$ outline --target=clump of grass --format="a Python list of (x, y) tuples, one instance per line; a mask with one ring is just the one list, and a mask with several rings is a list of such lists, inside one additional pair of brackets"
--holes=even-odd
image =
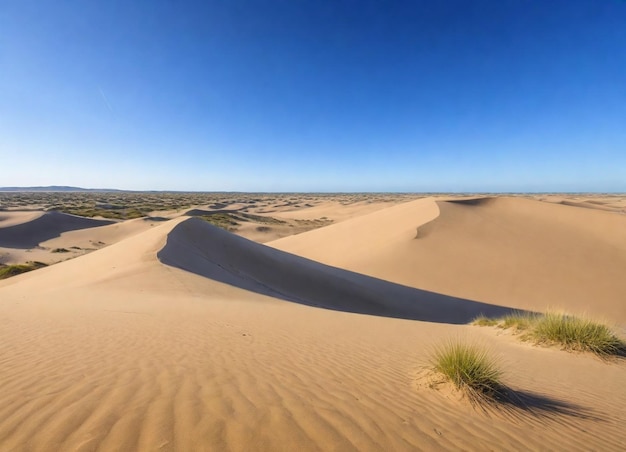
[(51, 251), (53, 253), (65, 253), (69, 252), (69, 250), (65, 248), (56, 248)]
[(501, 378), (502, 373), (495, 360), (488, 355), (487, 351), (475, 345), (469, 345), (459, 341), (450, 341), (434, 350), (431, 361), (434, 370), (439, 373), (446, 379), (453, 383), (456, 388), (462, 391), (474, 402), (487, 401), (494, 401), (503, 389)]
[(494, 326), (498, 325), (499, 321), (497, 319), (491, 318), (488, 317), (482, 314), (481, 314), (473, 320), (472, 324), (479, 326)]
[(600, 356), (620, 355), (626, 351), (626, 343), (616, 336), (608, 326), (591, 320), (587, 318), (579, 318), (560, 313), (548, 313), (537, 320), (532, 333), (537, 342), (544, 343), (556, 343), (562, 345), (565, 349), (592, 352)]
[(5, 265), (0, 266), (0, 279), (4, 279), (37, 269), (46, 266), (46, 264), (39, 262), (29, 262), (25, 264)]
[(473, 324), (481, 326), (495, 326), (505, 329), (513, 328), (517, 332), (524, 332), (520, 339), (524, 340), (531, 340), (538, 344), (557, 344), (568, 350), (592, 352), (601, 357), (626, 355), (626, 343), (614, 334), (608, 326), (584, 317), (577, 317), (561, 313), (549, 312), (545, 314), (521, 313), (513, 313), (497, 319), (489, 318), (482, 315), (473, 320)]
[(505, 329), (514, 328), (519, 331), (527, 330), (532, 327), (536, 320), (537, 316), (530, 313), (516, 312), (505, 316), (498, 322), (500, 327)]
[(216, 226), (226, 230), (230, 232), (235, 232), (240, 225), (236, 217), (230, 214), (226, 213), (216, 213), (218, 214), (204, 215), (198, 217)]

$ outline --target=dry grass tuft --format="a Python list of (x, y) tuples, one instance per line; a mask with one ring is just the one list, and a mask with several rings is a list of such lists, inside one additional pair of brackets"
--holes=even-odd
[(496, 361), (489, 356), (487, 351), (475, 345), (468, 345), (458, 340), (449, 342), (435, 349), (431, 357), (431, 363), (434, 370), (452, 383), (458, 389), (464, 392), (472, 402), (492, 402), (497, 400), (504, 387), (501, 382), (502, 373)]
[(609, 326), (586, 317), (577, 317), (561, 313), (549, 312), (545, 314), (517, 313), (496, 319), (490, 319), (480, 315), (474, 320), (473, 324), (481, 326), (495, 326), (506, 329), (513, 328), (518, 332), (524, 332), (522, 340), (531, 340), (538, 344), (557, 344), (568, 350), (591, 352), (603, 358), (611, 356), (626, 356), (626, 343), (614, 334)]

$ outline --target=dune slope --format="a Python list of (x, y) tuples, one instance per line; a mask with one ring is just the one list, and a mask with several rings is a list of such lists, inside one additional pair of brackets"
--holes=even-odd
[(53, 211), (49, 211), (36, 216), (18, 224), (10, 224), (3, 228), (0, 222), (0, 247), (13, 248), (32, 248), (37, 246), (41, 242), (60, 236), (62, 233), (75, 230), (91, 228), (105, 225), (112, 224), (112, 221), (86, 218)]
[(499, 307), (441, 295), (395, 284), (324, 265), (256, 243), (230, 233), (197, 219), (189, 219), (176, 226), (168, 236), (166, 245), (158, 254), (159, 259), (164, 263), (237, 287), (265, 295), (309, 305), (344, 311), (447, 323), (467, 323), (479, 314), (503, 315), (511, 310)]
[[(408, 286), (483, 302), (530, 310), (563, 309), (605, 317), (610, 321), (626, 324), (626, 279), (622, 277), (626, 269), (626, 216), (596, 210), (571, 207), (518, 198), (489, 198), (472, 201), (415, 201), (304, 234), (270, 242), (270, 246), (328, 264)], [(427, 208), (440, 211), (426, 222), (420, 217)], [(393, 227), (388, 227), (389, 219), (393, 217)]]

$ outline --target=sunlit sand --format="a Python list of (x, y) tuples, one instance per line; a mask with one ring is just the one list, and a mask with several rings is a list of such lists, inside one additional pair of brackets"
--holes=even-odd
[[(146, 217), (124, 220), (81, 217), (65, 213), (23, 210), (26, 205), (0, 211), (0, 255), (3, 265), (41, 259), (50, 266), (0, 281), (0, 445), (3, 450), (431, 450), (443, 449), (484, 450), (619, 450), (625, 448), (626, 362), (622, 358), (606, 361), (593, 356), (520, 341), (506, 331), (469, 325), (478, 314), (498, 316), (514, 311), (543, 312), (552, 308), (606, 319), (623, 338), (626, 324), (626, 197), (516, 196), (405, 196), (391, 197), (294, 195), (288, 202), (281, 197), (251, 203), (252, 197), (152, 212)], [(449, 387), (432, 387), (428, 358), (434, 346), (452, 338), (484, 345), (503, 363), (505, 383), (523, 397), (528, 406), (482, 411)], [(214, 213), (232, 213), (223, 220), (238, 223), (232, 233), (209, 222)]]

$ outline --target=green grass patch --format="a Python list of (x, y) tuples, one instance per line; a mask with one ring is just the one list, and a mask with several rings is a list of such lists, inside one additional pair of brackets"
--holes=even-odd
[(498, 320), (496, 319), (487, 317), (481, 314), (473, 320), (472, 324), (479, 326), (494, 326), (498, 325)]
[(553, 343), (558, 344), (569, 350), (584, 351), (592, 352), (600, 356), (620, 355), (626, 351), (626, 343), (616, 336), (608, 326), (591, 320), (587, 318), (580, 318), (558, 313), (547, 313), (536, 321), (532, 334), (536, 341), (542, 343)]
[(501, 378), (502, 373), (496, 361), (488, 355), (487, 351), (475, 345), (470, 345), (457, 341), (451, 341), (435, 349), (431, 357), (431, 362), (433, 369), (449, 381), (458, 389), (462, 391), (473, 401), (486, 401), (495, 400), (503, 389)]
[(47, 266), (46, 264), (39, 262), (29, 262), (25, 264), (7, 265), (0, 265), (0, 279), (4, 279), (24, 273), (41, 268)]
[(577, 317), (561, 313), (549, 312), (544, 314), (515, 313), (499, 318), (491, 319), (481, 315), (475, 319), (472, 323), (479, 326), (495, 326), (506, 329), (512, 328), (517, 332), (524, 332), (521, 340), (530, 340), (538, 344), (559, 345), (566, 350), (591, 352), (601, 357), (618, 356), (626, 356), (626, 343), (621, 339), (605, 324), (583, 317)]
[(218, 214), (204, 215), (198, 217), (211, 224), (226, 230), (232, 232), (236, 231), (240, 225), (235, 216), (225, 213), (216, 213)]
[(513, 328), (519, 331), (523, 331), (527, 330), (533, 326), (537, 318), (536, 314), (517, 312), (519, 313), (514, 313), (504, 316), (498, 324), (502, 328), (506, 329)]
[(253, 214), (245, 213), (239, 213), (240, 219), (244, 221), (250, 221), (263, 224), (284, 224), (287, 222), (273, 217), (257, 215)]

